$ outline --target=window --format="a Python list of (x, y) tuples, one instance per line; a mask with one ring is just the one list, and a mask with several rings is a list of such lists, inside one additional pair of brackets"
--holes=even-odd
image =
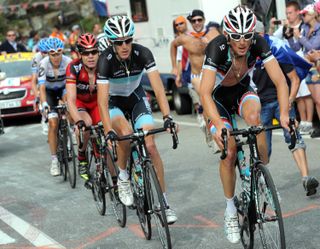
[(135, 22), (144, 22), (148, 21), (148, 16), (147, 9), (146, 0), (130, 0), (130, 4), (132, 16), (132, 20)]

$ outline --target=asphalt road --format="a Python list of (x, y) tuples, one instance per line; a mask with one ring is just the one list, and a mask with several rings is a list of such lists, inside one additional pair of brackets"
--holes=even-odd
[[(128, 219), (126, 228), (120, 228), (108, 209), (106, 216), (100, 216), (97, 211), (90, 191), (84, 188), (81, 179), (77, 179), (76, 189), (71, 189), (68, 182), (63, 182), (61, 177), (52, 178), (49, 173), (50, 158), (45, 136), (41, 134), (40, 123), (30, 123), (19, 125), (11, 123), (0, 138), (0, 249), (43, 248), (94, 249), (133, 248), (146, 249), (161, 248), (156, 232), (149, 242), (143, 238), (134, 210), (128, 210)], [(209, 249), (242, 248), (241, 244), (232, 245), (225, 239), (223, 227), (223, 216), (225, 204), (218, 171), (218, 155), (214, 155), (205, 143), (203, 134), (197, 126), (195, 116), (176, 116), (181, 128), (179, 135), (180, 144), (177, 150), (171, 150), (171, 137), (165, 134), (157, 136), (158, 147), (165, 163), (168, 198), (171, 206), (177, 212), (179, 219), (174, 225), (170, 226), (173, 248), (180, 249)], [(298, 170), (281, 136), (275, 135), (273, 141), (273, 153), (270, 165), (270, 169), (282, 199), (281, 203), (285, 225), (287, 248), (296, 249), (320, 249), (319, 223), (320, 217), (320, 199), (318, 194), (310, 198), (305, 196)], [(319, 146), (320, 140), (306, 138), (308, 159), (311, 174), (320, 179), (320, 159)]]

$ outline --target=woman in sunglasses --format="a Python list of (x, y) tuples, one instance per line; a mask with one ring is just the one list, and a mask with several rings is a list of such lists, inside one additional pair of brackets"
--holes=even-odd
[[(206, 49), (201, 82), (200, 94), (205, 113), (207, 114), (210, 120), (211, 132), (220, 148), (223, 148), (221, 133), (222, 128), (232, 129), (230, 114), (236, 113), (243, 118), (247, 125), (261, 125), (260, 116), (261, 105), (258, 96), (250, 86), (250, 78), (249, 73), (256, 63), (257, 58), (261, 59), (267, 72), (277, 89), (277, 94), (281, 112), (280, 122), (283, 127), (288, 128), (289, 119), (288, 110), (289, 105), (288, 98), (288, 87), (284, 76), (277, 61), (273, 56), (267, 43), (262, 37), (255, 33), (256, 21), (256, 17), (250, 9), (244, 6), (237, 6), (226, 15), (223, 20), (223, 35), (220, 35), (209, 43)], [(225, 222), (225, 232), (228, 240), (232, 243), (237, 243), (240, 239), (237, 210), (234, 204), (235, 176), (235, 168), (236, 148), (234, 139), (229, 138), (228, 144), (228, 157), (220, 162), (220, 176), (226, 201)], [(266, 164), (267, 160), (267, 148), (265, 138), (265, 134), (259, 134), (258, 139), (259, 151), (262, 159)]]
[[(74, 60), (68, 65), (66, 73), (66, 84), (68, 108), (71, 116), (77, 126), (78, 129), (82, 129), (87, 126), (95, 125), (100, 121), (100, 117), (97, 102), (96, 75), (96, 71), (99, 54), (98, 43), (94, 36), (88, 32), (79, 36), (76, 44), (76, 48), (79, 59)], [(82, 178), (87, 181), (89, 179), (88, 174), (88, 162), (86, 156), (86, 148), (89, 135), (85, 133), (83, 147), (78, 149), (79, 173)]]
[[(141, 128), (148, 130), (154, 128), (154, 123), (151, 108), (141, 84), (141, 79), (144, 72), (147, 74), (155, 94), (166, 124), (175, 125), (170, 115), (170, 110), (161, 79), (155, 63), (153, 55), (149, 49), (138, 44), (132, 42), (135, 29), (133, 21), (126, 16), (114, 16), (107, 20), (104, 27), (104, 31), (112, 45), (100, 56), (98, 63), (98, 77), (97, 81), (98, 89), (98, 101), (99, 109), (105, 132), (108, 137), (116, 136), (115, 132), (120, 135), (126, 135), (132, 133), (132, 128), (136, 129)], [(133, 199), (129, 176), (126, 170), (126, 165), (130, 150), (130, 146), (129, 142), (119, 142), (118, 151), (118, 163), (120, 170), (118, 182), (118, 188), (120, 200), (126, 205), (129, 206), (133, 204)], [(147, 136), (146, 141), (147, 147), (156, 169), (167, 206), (166, 213), (168, 223), (174, 223), (177, 219), (175, 212), (170, 208), (166, 198), (165, 188), (163, 163), (157, 150), (153, 136)], [(124, 113), (129, 113), (134, 124), (133, 128), (126, 119)], [(108, 91), (110, 95), (110, 99), (108, 104)], [(109, 121), (109, 114), (110, 112), (111, 124)]]
[(38, 76), (38, 80), (40, 92), (40, 99), (42, 106), (43, 110), (48, 110), (49, 129), (48, 130), (48, 138), (51, 155), (51, 165), (50, 172), (52, 176), (56, 176), (60, 175), (60, 169), (58, 166), (58, 162), (56, 153), (57, 151), (57, 143), (58, 115), (54, 108), (54, 107), (58, 105), (60, 99), (61, 101), (65, 95), (66, 69), (68, 64), (70, 63), (71, 59), (63, 54), (64, 45), (62, 41), (57, 38), (48, 38), (46, 43), (47, 45), (47, 50), (49, 55), (40, 61)]

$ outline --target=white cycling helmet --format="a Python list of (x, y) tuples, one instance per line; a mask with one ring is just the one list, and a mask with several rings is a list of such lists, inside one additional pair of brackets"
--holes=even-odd
[(134, 35), (135, 29), (133, 21), (130, 18), (126, 16), (113, 16), (108, 19), (105, 23), (104, 28), (104, 32), (109, 40), (114, 40), (125, 37), (131, 37)]
[(108, 48), (110, 44), (109, 43), (107, 36), (106, 37), (105, 33), (101, 33), (97, 36), (96, 40), (97, 38), (98, 44), (98, 48), (100, 52), (102, 52)]
[(240, 5), (230, 11), (229, 12), (224, 18), (223, 21), (223, 30), (228, 34), (235, 33), (240, 34), (244, 34), (250, 32), (254, 32), (256, 27), (256, 17), (252, 11), (252, 10), (245, 6)]

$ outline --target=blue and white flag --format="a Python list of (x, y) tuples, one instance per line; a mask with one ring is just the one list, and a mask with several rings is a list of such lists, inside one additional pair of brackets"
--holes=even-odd
[(308, 63), (306, 60), (301, 57), (293, 50), (283, 41), (280, 39), (276, 37), (265, 34), (264, 37), (268, 43), (274, 56), (278, 61), (280, 63), (290, 64), (294, 66), (298, 76), (301, 80), (305, 79), (309, 71), (312, 66), (312, 64)]
[(107, 5), (106, 0), (92, 0), (92, 4), (93, 4), (95, 10), (99, 16), (103, 17), (107, 17), (108, 15)]

